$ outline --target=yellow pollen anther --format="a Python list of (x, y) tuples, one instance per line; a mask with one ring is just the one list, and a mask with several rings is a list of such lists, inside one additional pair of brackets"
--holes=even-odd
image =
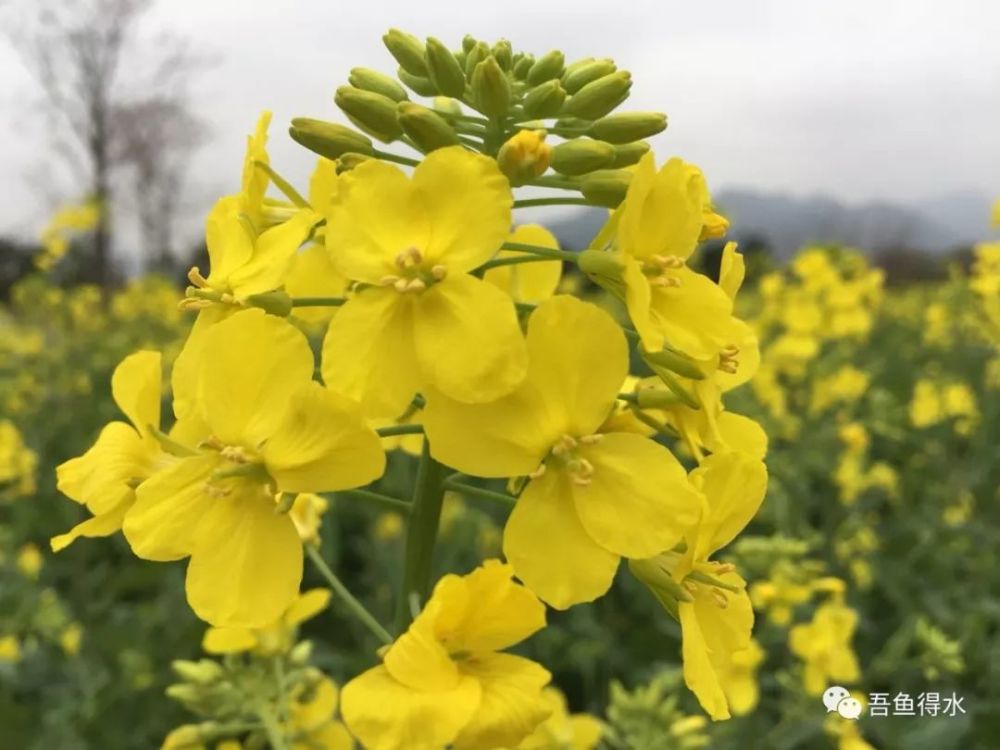
[(651, 286), (667, 288), (676, 288), (681, 286), (681, 281), (677, 278), (665, 275), (660, 275), (650, 279)]
[(397, 275), (386, 275), (381, 277), (379, 281), (379, 286), (386, 287), (391, 286), (395, 286), (397, 282), (401, 280), (401, 277)]
[(423, 259), (422, 253), (415, 247), (410, 247), (396, 255), (395, 264), (402, 270), (408, 270), (418, 265)]
[(215, 498), (222, 498), (228, 496), (232, 492), (231, 488), (224, 488), (210, 482), (206, 482), (203, 487), (204, 493), (210, 497)]
[(548, 466), (544, 463), (542, 463), (533, 471), (528, 475), (530, 479), (536, 479), (540, 478), (545, 475)]
[(398, 278), (393, 284), (393, 286), (397, 292), (403, 293), (407, 291), (409, 280), (404, 278)]
[(240, 446), (226, 446), (221, 449), (220, 454), (222, 458), (237, 463), (243, 464), (252, 462), (254, 459), (246, 449)]
[(689, 593), (694, 594), (697, 592), (697, 585), (692, 582), (688, 581), (683, 581), (682, 585)]
[(716, 588), (711, 588), (711, 595), (714, 601), (719, 607), (724, 609), (728, 607), (728, 600), (726, 596), (723, 592)]
[(405, 290), (407, 292), (418, 292), (426, 290), (427, 284), (422, 279), (414, 278), (407, 283)]
[(209, 285), (207, 279), (202, 275), (197, 267), (193, 266), (188, 272), (187, 277), (190, 282), (195, 286), (199, 288), (205, 288)]
[(193, 298), (186, 298), (178, 302), (178, 309), (183, 311), (198, 310), (204, 309), (212, 306), (213, 303), (209, 300)]
[(716, 565), (714, 572), (718, 575), (734, 572), (736, 568), (735, 564), (729, 563), (720, 563)]
[(599, 433), (583, 436), (578, 439), (579, 443), (585, 445), (591, 445), (599, 443), (604, 437), (604, 435)]
[(654, 255), (652, 258), (656, 265), (662, 268), (671, 268), (676, 269), (682, 267), (684, 264), (684, 260), (678, 256), (674, 255)]
[(728, 345), (720, 351), (718, 369), (731, 374), (735, 374), (738, 368), (739, 363), (737, 358), (740, 352), (739, 348), (734, 345)]
[(444, 279), (447, 275), (447, 267), (443, 265), (439, 264), (431, 267), (431, 275), (435, 280), (440, 281)]

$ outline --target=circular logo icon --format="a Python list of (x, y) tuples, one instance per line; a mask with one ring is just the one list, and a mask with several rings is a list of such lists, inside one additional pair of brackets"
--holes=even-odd
[(862, 705), (858, 700), (852, 697), (846, 697), (839, 702), (837, 706), (837, 711), (841, 717), (851, 720), (857, 720), (860, 716), (862, 712)]
[(850, 698), (850, 693), (846, 688), (839, 686), (830, 686), (823, 694), (822, 699), (828, 713), (837, 711), (839, 703), (846, 698)]

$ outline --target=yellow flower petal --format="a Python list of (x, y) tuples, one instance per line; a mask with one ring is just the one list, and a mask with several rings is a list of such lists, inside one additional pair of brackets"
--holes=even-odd
[(642, 260), (657, 254), (687, 259), (696, 247), (702, 228), (707, 193), (702, 176), (678, 158), (671, 159), (655, 174), (654, 157), (651, 152), (641, 159), (634, 172), (623, 204), (618, 237), (619, 245), (629, 254)]
[(211, 327), (205, 334), (200, 377), (198, 381), (198, 399), (206, 421), (215, 437), (227, 445), (257, 446), (273, 435), (284, 414), (289, 395), (301, 384), (310, 380), (314, 370), (314, 357), (305, 336), (287, 321), (254, 309), (239, 313)]
[(76, 525), (67, 533), (53, 537), (50, 541), (52, 552), (59, 552), (81, 536), (92, 538), (109, 536), (120, 529), (126, 512), (131, 506), (135, 495), (129, 490), (125, 490), (121, 501), (110, 509), (100, 515), (96, 515)]
[(430, 264), (439, 263), (446, 265), (451, 274), (466, 272), (476, 268), (495, 254), (510, 231), (513, 198), (507, 178), (501, 173), (494, 159), (474, 153), (463, 147), (455, 146), (436, 150), (424, 158), (414, 171), (413, 186), (430, 222), (431, 232), (428, 243), (424, 246), (417, 245)]
[(324, 341), (322, 355), (322, 377), (326, 386), (359, 401), (368, 416), (396, 417), (405, 410), (421, 385), (413, 340), (413, 301), (411, 295), (401, 295), (391, 288), (372, 287), (359, 292), (341, 307), (330, 323)]
[(496, 560), (488, 560), (467, 576), (448, 575), (441, 579), (435, 587), (433, 598), (441, 600), (441, 608), (436, 617), (434, 629), (437, 637), (451, 653), (461, 652), (476, 653), (502, 650), (522, 641), (545, 626), (545, 608), (531, 591), (512, 580), (513, 568)]
[(421, 415), (432, 454), (438, 461), (466, 473), (483, 477), (504, 477), (525, 475), (535, 470), (561, 432), (560, 426), (548, 427), (545, 423), (546, 399), (531, 383), (525, 383), (512, 393), (492, 402), (477, 404), (460, 403), (431, 389), (426, 393), (426, 406)]
[[(395, 260), (398, 254), (412, 247), (424, 252), (430, 237), (431, 223), (423, 200), (400, 168), (372, 158), (360, 164), (340, 179), (340, 188), (331, 208), (325, 233), (327, 246), (336, 270), (348, 279), (376, 284), (386, 275), (396, 273)], [(442, 200), (438, 195), (433, 200)]]
[(291, 709), (291, 719), (295, 728), (301, 731), (311, 731), (316, 729), (332, 719), (337, 707), (339, 696), (339, 692), (335, 683), (325, 676), (313, 689), (308, 702), (299, 701), (292, 704)]
[(652, 303), (652, 289), (648, 278), (643, 274), (640, 261), (626, 255), (623, 259), (623, 280), (625, 284), (625, 303), (632, 323), (640, 337), (643, 347), (650, 352), (657, 352), (663, 349), (665, 341), (664, 334), (654, 317), (651, 307)]
[(654, 322), (663, 332), (669, 343), (695, 359), (706, 359), (715, 356), (721, 348), (729, 344), (732, 337), (732, 300), (710, 279), (685, 267), (672, 271), (673, 276), (681, 281), (678, 287), (657, 287), (652, 294), (651, 306)]
[(414, 345), (423, 380), (452, 398), (465, 402), (479, 403), (494, 400), (510, 392), (523, 380), (527, 370), (527, 353), (512, 300), (501, 291), (477, 278), (467, 275), (457, 275), (448, 278), (419, 295), (414, 305)]
[(228, 280), (233, 292), (239, 299), (276, 289), (283, 284), (294, 256), (305, 241), (320, 218), (315, 212), (306, 209), (298, 212), (285, 222), (267, 229), (256, 238), (251, 259), (233, 271)]
[(480, 702), (480, 684), (471, 677), (462, 678), (453, 689), (439, 691), (417, 691), (406, 687), (392, 678), (384, 667), (379, 666), (365, 672), (344, 686), (341, 696), (341, 712), (347, 727), (367, 750), (439, 750), (453, 741), (460, 731), (469, 721)]
[(150, 425), (158, 430), (160, 423), (161, 389), (161, 357), (158, 351), (140, 351), (125, 358), (116, 368), (112, 376), (111, 387), (114, 400), (142, 436), (148, 434)]
[(253, 632), (246, 628), (231, 627), (223, 628), (209, 627), (203, 636), (202, 647), (207, 653), (216, 654), (238, 653), (252, 650), (259, 642)]
[(551, 679), (550, 673), (538, 664), (522, 657), (501, 653), (492, 653), (472, 657), (462, 663), (462, 672), (478, 680), (482, 691), (480, 703), (471, 720), (462, 730), (453, 743), (455, 750), (478, 750), (482, 748), (514, 747), (550, 715), (551, 710), (542, 699), (542, 689)]
[(385, 467), (385, 454), (376, 433), (366, 425), (356, 403), (313, 382), (306, 382), (293, 392), (282, 406), (283, 416), (261, 451), (269, 474), (274, 478), (281, 492), (316, 492), (340, 490), (367, 484), (382, 475)]
[(763, 460), (767, 452), (768, 442), (767, 434), (760, 424), (748, 417), (731, 412), (723, 411), (717, 418), (717, 428), (721, 440), (706, 440), (706, 445), (712, 452), (718, 452), (724, 448), (742, 453), (752, 458)]
[(531, 365), (528, 378), (543, 394), (547, 402), (546, 411), (558, 415), (559, 431), (576, 436), (593, 434), (612, 411), (618, 392), (628, 373), (628, 347), (623, 333), (608, 314), (596, 306), (567, 295), (559, 295), (540, 305), (532, 314), (528, 324), (527, 343)]
[(705, 459), (691, 474), (691, 481), (702, 490), (708, 502), (708, 515), (702, 518), (697, 531), (697, 542), (694, 554), (696, 559), (706, 559), (715, 551), (730, 543), (757, 513), (766, 492), (768, 475), (766, 468), (762, 461), (750, 458), (739, 452), (715, 453)]
[[(284, 289), (292, 297), (341, 297), (347, 292), (348, 280), (336, 271), (325, 246), (313, 243), (294, 256), (285, 280)], [(295, 318), (312, 322), (319, 322), (328, 320), (335, 314), (338, 308), (317, 306), (318, 307), (296, 307), (293, 312)]]
[(284, 623), (289, 626), (295, 626), (313, 617), (328, 606), (332, 593), (327, 589), (317, 588), (302, 593), (285, 613), (282, 618)]
[(695, 694), (702, 706), (713, 720), (721, 720), (730, 718), (728, 703), (709, 655), (709, 649), (703, 634), (693, 605), (681, 602), (678, 606), (678, 613), (683, 633), (682, 644), (683, 671), (685, 684)]
[(588, 535), (581, 523), (575, 507), (569, 478), (559, 471), (547, 471), (542, 477), (532, 480), (517, 501), (504, 530), (503, 551), (518, 577), (545, 602), (558, 609), (565, 609), (575, 604), (593, 600), (605, 593), (611, 584), (619, 563), (619, 557), (600, 546)]
[(731, 299), (735, 299), (736, 295), (743, 283), (745, 276), (745, 263), (743, 255), (739, 253), (735, 242), (728, 242), (724, 247), (720, 263), (719, 278), (719, 285)]
[(354, 750), (356, 746), (346, 727), (338, 721), (331, 721), (326, 724), (310, 732), (304, 742), (293, 742), (291, 750)]
[(590, 484), (572, 487), (575, 507), (583, 528), (594, 541), (614, 554), (635, 558), (650, 557), (674, 546), (697, 519), (701, 509), (701, 501), (697, 491), (689, 481), (682, 466), (668, 449), (642, 436), (629, 433), (605, 434), (599, 443), (582, 448), (579, 453), (593, 464), (593, 475)]
[(217, 455), (199, 455), (181, 460), (142, 483), (136, 491), (136, 501), (124, 518), (122, 530), (134, 553), (140, 558), (158, 561), (176, 560), (187, 556), (193, 548), (195, 532), (205, 515), (213, 506), (214, 501), (204, 493), (204, 485), (219, 460)]
[[(538, 304), (554, 295), (559, 284), (562, 274), (562, 261), (553, 260), (495, 267), (487, 271), (483, 279), (509, 294), (517, 303)], [(508, 242), (527, 244), (555, 249), (559, 249), (558, 241), (554, 235), (540, 224), (519, 225), (507, 239)], [(502, 250), (497, 254), (499, 258), (520, 256), (524, 254), (517, 251)]]
[(192, 551), (186, 579), (186, 591), (189, 604), (200, 618), (218, 627), (262, 627), (276, 620), (291, 604), (297, 596), (303, 568), (302, 546), (294, 525), (288, 515), (276, 514), (274, 502), (267, 498), (235, 494), (211, 500), (217, 507), (201, 518), (197, 545)]
[(239, 219), (239, 204), (235, 196), (228, 196), (217, 201), (211, 210), (206, 221), (206, 243), (210, 264), (208, 280), (209, 284), (221, 290), (229, 290), (228, 279), (235, 270), (249, 261), (253, 251), (253, 240)]
[(434, 631), (434, 623), (441, 604), (440, 599), (432, 599), (410, 626), (390, 647), (384, 655), (383, 660), (386, 669), (393, 679), (410, 688), (422, 691), (435, 691), (452, 690), (460, 681), (459, 671), (444, 646), (438, 639)]
[(86, 505), (94, 515), (102, 515), (117, 505), (128, 491), (132, 480), (144, 478), (151, 472), (152, 447), (140, 437), (132, 426), (123, 422), (111, 422), (104, 427), (93, 445), (81, 456), (68, 460), (56, 468), (57, 484), (59, 491), (76, 501)]
[(572, 737), (571, 750), (593, 750), (597, 747), (604, 732), (603, 724), (595, 717), (585, 714), (576, 714), (569, 717), (572, 729)]

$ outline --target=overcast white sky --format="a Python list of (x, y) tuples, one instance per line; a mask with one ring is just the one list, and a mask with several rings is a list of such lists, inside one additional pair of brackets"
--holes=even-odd
[[(352, 66), (362, 65), (391, 72), (396, 68), (379, 37), (393, 25), (419, 35), (435, 35), (455, 47), (466, 31), (486, 40), (509, 38), (517, 48), (540, 53), (557, 46), (571, 59), (584, 55), (611, 56), (635, 78), (628, 108), (666, 110), (671, 125), (654, 143), (661, 158), (677, 154), (702, 166), (712, 187), (749, 186), (798, 194), (823, 192), (849, 201), (877, 198), (908, 201), (965, 188), (1000, 195), (1000, 3), (995, 0), (840, 0), (833, 2), (730, 0), (716, 2), (532, 1), (485, 2), (294, 0), (255, 3), (244, 0), (161, 0), (145, 27), (183, 34), (221, 61), (197, 83), (194, 100), (214, 129), (212, 144), (202, 151), (193, 175), (206, 202), (215, 193), (232, 191), (237, 183), (244, 140), (261, 109), (273, 109), (271, 160), (281, 172), (299, 180), (307, 174), (313, 160), (285, 135), (286, 123), (296, 115), (337, 118), (331, 95)], [(40, 134), (25, 125), (22, 102), (32, 93), (32, 82), (14, 54), (4, 48), (0, 52), (0, 119), (9, 135), (0, 139), (0, 166), (6, 186), (0, 208), (0, 232), (35, 233), (47, 210), (21, 178), (42, 155)]]

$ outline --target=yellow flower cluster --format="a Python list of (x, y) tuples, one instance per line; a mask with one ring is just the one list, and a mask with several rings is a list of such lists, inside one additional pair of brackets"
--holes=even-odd
[(24, 444), (23, 438), (14, 423), (9, 420), (0, 420), (0, 499), (10, 499), (33, 495), (36, 487), (36, 470), (38, 459), (36, 454)]
[(40, 270), (47, 271), (56, 265), (66, 253), (72, 240), (76, 235), (93, 230), (100, 220), (101, 206), (96, 200), (88, 199), (77, 204), (73, 204), (62, 207), (54, 214), (41, 233), (42, 250), (35, 259), (35, 264)]
[[(699, 242), (723, 235), (729, 223), (714, 211), (702, 171), (675, 157), (658, 168), (645, 143), (619, 159), (617, 148), (596, 139), (570, 138), (547, 154), (516, 125), (523, 111), (508, 108), (520, 70), (507, 45), (475, 65), (468, 91), (457, 58), (440, 45), (391, 32), (386, 41), (403, 66), (454, 97), (439, 113), (472, 106), (470, 137), (447, 139), (427, 110), (384, 102), (406, 92), (392, 80), (353, 70), (358, 86), (337, 96), (353, 123), (392, 142), (400, 126), (424, 153), (419, 161), (375, 150), (368, 139), (340, 126), (322, 131), (357, 148), (318, 162), (305, 198), (272, 168), (266, 148), (269, 113), (249, 138), (239, 192), (218, 200), (206, 219), (207, 275), (193, 267), (182, 307), (198, 316), (163, 385), (170, 357), (146, 348), (122, 359), (111, 377), (112, 396), (126, 419), (106, 425), (89, 451), (58, 467), (58, 487), (91, 516), (51, 542), (54, 549), (121, 530), (135, 555), (158, 563), (187, 559), (186, 594), (194, 613), (211, 624), (204, 647), (214, 653), (286, 653), (299, 622), (327, 602), (324, 592), (299, 593), (307, 553), (350, 609), (385, 645), (378, 664), (345, 684), (341, 704), (345, 726), (366, 747), (376, 750), (527, 748), (551, 746), (553, 735), (585, 748), (597, 742), (593, 724), (567, 719), (542, 666), (504, 651), (545, 627), (545, 604), (560, 610), (597, 599), (609, 591), (623, 558), (681, 626), (685, 681), (714, 720), (750, 709), (757, 700), (753, 674), (763, 654), (751, 638), (754, 609), (735, 565), (712, 558), (751, 522), (767, 493), (766, 434), (753, 420), (725, 410), (722, 396), (751, 379), (760, 363), (756, 334), (733, 310), (745, 266), (733, 243), (726, 246), (718, 282), (691, 267)], [(406, 560), (393, 638), (350, 594), (318, 555), (325, 492), (371, 498), (386, 467), (386, 442), (404, 435), (418, 436), (420, 459), (406, 535)], [(583, 253), (566, 253), (543, 226), (514, 224), (514, 210), (538, 204), (515, 199), (512, 184), (591, 189), (569, 178), (592, 171), (593, 155), (630, 167), (606, 179), (625, 180), (606, 225)], [(446, 575), (430, 591), (430, 566), (445, 490), (498, 496), (513, 506), (502, 533), (504, 562), (489, 560), (466, 576)], [(794, 337), (864, 336), (881, 279), (871, 273), (840, 274), (820, 252), (796, 269), (802, 287), (787, 293), (800, 308), (819, 298), (833, 313)], [(627, 93), (627, 73), (580, 86), (565, 105), (596, 134), (624, 144), (660, 128), (661, 116), (638, 113), (603, 117)], [(621, 303), (624, 324), (603, 308), (557, 291), (565, 262), (575, 265)], [(524, 75), (537, 83), (573, 75), (559, 57)], [(482, 481), (505, 480), (508, 494), (486, 490)], [(318, 362), (306, 333), (323, 334)], [(161, 413), (161, 400), (169, 389), (173, 419)], [(543, 178), (550, 161), (561, 178)]]

